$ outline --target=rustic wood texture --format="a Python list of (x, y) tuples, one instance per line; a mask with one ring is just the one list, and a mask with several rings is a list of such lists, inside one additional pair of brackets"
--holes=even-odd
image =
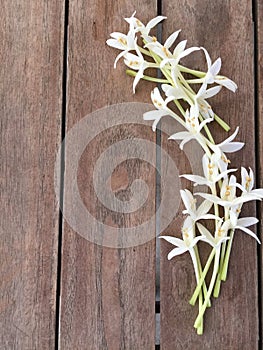
[[(256, 241), (238, 231), (235, 237), (227, 282), (223, 283), (219, 299), (213, 301), (213, 307), (206, 312), (203, 337), (196, 335), (193, 325), (198, 310), (187, 304), (195, 285), (194, 276), (189, 256), (176, 257), (170, 262), (166, 260), (167, 253), (171, 250), (171, 246), (166, 242), (161, 242), (161, 350), (186, 349), (258, 349), (258, 326), (257, 263), (257, 248)], [(254, 98), (253, 39), (252, 5), (251, 1), (234, 1), (228, 2), (221, 0), (216, 2), (206, 1), (167, 1), (163, 0), (163, 14), (169, 16), (163, 26), (163, 40), (172, 32), (181, 28), (180, 39), (188, 38), (188, 46), (203, 46), (211, 53), (213, 61), (220, 55), (223, 63), (222, 72), (237, 82), (239, 88), (235, 95), (227, 91), (222, 92), (219, 96), (213, 99), (214, 110), (230, 124), (233, 133), (236, 126), (240, 126), (239, 139), (246, 142), (245, 148), (231, 157), (233, 166), (255, 166)], [(187, 59), (188, 63), (198, 68), (205, 67), (205, 63), (200, 54), (193, 54), (192, 58)], [(176, 219), (164, 233), (177, 235), (182, 220), (179, 214)], [(255, 215), (255, 205), (247, 205), (243, 215)], [(216, 140), (221, 140), (225, 135), (219, 128), (215, 127)], [(170, 153), (175, 153), (174, 162), (178, 157), (178, 148), (175, 144), (174, 149), (170, 145)], [(178, 168), (184, 170), (186, 165), (179, 163)], [(162, 146), (167, 147), (165, 139)]]
[[(155, 239), (142, 245), (124, 249), (108, 248), (90, 242), (76, 233), (64, 222), (63, 236), (60, 335), (60, 349), (85, 349), (89, 350), (102, 349), (155, 349)], [(70, 1), (69, 12), (68, 63), (67, 131), (89, 113), (107, 105), (130, 101), (150, 102), (150, 86), (141, 84), (136, 95), (132, 97), (132, 79), (126, 76), (121, 62), (115, 72), (112, 66), (117, 52), (106, 46), (105, 42), (111, 32), (129, 29), (123, 18), (131, 15), (136, 8), (140, 9), (140, 14), (143, 21), (147, 21), (156, 15), (156, 1), (148, 1), (142, 4), (138, 1), (121, 2), (111, 1), (104, 2), (79, 0), (81, 1)], [(105, 131), (94, 139), (84, 152), (79, 163), (78, 184), (82, 199), (90, 213), (99, 221), (117, 227), (127, 227), (136, 225), (155, 213), (155, 168), (137, 160), (124, 162), (117, 167), (110, 180), (112, 189), (119, 199), (129, 200), (130, 186), (135, 179), (141, 178), (147, 183), (149, 190), (149, 198), (143, 210), (131, 215), (114, 213), (104, 207), (95, 194), (92, 179), (93, 170), (99, 155), (112, 144), (122, 139), (145, 138), (154, 142), (155, 136), (149, 127), (144, 128), (135, 125)], [(94, 225), (85, 229), (103, 238), (103, 232)], [(155, 226), (148, 228), (154, 234)], [(66, 166), (65, 179), (69, 175)], [(66, 159), (69, 150), (66, 149)]]
[(55, 152), (60, 141), (61, 105), (61, 81), (62, 77), (64, 1), (51, 1), (39, 2), (32, 0), (23, 2), (1, 1), (1, 22), (0, 27), (1, 47), (0, 51), (1, 61), (1, 77), (0, 81), (1, 99), (0, 109), (1, 113), (1, 183), (0, 192), (2, 204), (0, 218), (1, 235), (0, 246), (0, 264), (1, 278), (0, 301), (0, 349), (53, 349), (55, 337), (56, 285), (57, 259), (58, 207), (53, 188), (53, 179)]
[[(263, 123), (262, 119), (263, 115), (263, 5), (262, 1), (258, 0), (255, 4), (255, 21), (257, 31), (256, 34), (257, 46), (256, 44), (257, 52), (257, 89), (258, 87), (257, 96), (258, 107), (257, 110), (257, 131), (256, 135), (257, 153), (257, 166), (258, 170), (257, 177), (257, 182), (259, 187), (263, 188)], [(263, 289), (262, 282), (263, 281), (262, 274), (262, 246), (261, 251), (259, 263), (259, 267), (261, 270), (261, 286), (259, 286), (261, 289), (261, 296), (260, 294), (261, 302), (261, 310), (259, 310), (261, 313), (261, 329), (260, 344), (262, 348), (262, 334), (263, 330), (262, 326), (263, 322), (262, 315), (262, 293)], [(261, 240), (262, 242), (263, 218), (263, 208), (262, 203), (258, 203), (258, 212), (260, 216), (259, 232), (261, 233)]]
[[(94, 244), (77, 233), (64, 220), (62, 246), (58, 248), (59, 210), (53, 187), (55, 155), (60, 142), (62, 113), (65, 6), (69, 3), (66, 130), (70, 131), (82, 118), (104, 106), (125, 102), (150, 102), (150, 90), (156, 85), (140, 82), (136, 95), (132, 95), (132, 78), (126, 76), (121, 61), (115, 71), (113, 65), (117, 51), (106, 46), (105, 42), (111, 32), (128, 30), (128, 25), (122, 20), (137, 10), (137, 16), (145, 22), (157, 15), (157, 1), (104, 1), (64, 0), (39, 2), (30, 0), (21, 3), (4, 0), (1, 4), (2, 19), (0, 24), (1, 90), (1, 168), (0, 261), (1, 282), (0, 297), (0, 349), (54, 349), (57, 336), (59, 349), (96, 350), (149, 350), (155, 348), (155, 316), (156, 246), (154, 238), (139, 246), (119, 249)], [(190, 0), (180, 1), (162, 0), (162, 14), (168, 17), (163, 26), (163, 42), (171, 32), (181, 28), (180, 39), (188, 38), (188, 46), (204, 46), (211, 54), (213, 60), (220, 56), (223, 62), (222, 73), (232, 78), (240, 86), (235, 94), (225, 91), (213, 99), (215, 109), (231, 126), (233, 132), (236, 126), (240, 126), (239, 140), (247, 142), (245, 148), (231, 158), (233, 167), (242, 165), (254, 167), (257, 160), (257, 185), (263, 188), (263, 5), (261, 0), (228, 1)], [(254, 240), (240, 232), (236, 232), (227, 282), (222, 283), (220, 297), (206, 313), (203, 337), (196, 336), (193, 324), (198, 310), (187, 304), (196, 283), (188, 254), (166, 261), (171, 247), (167, 242), (161, 241), (161, 350), (194, 349), (256, 350), (262, 347), (263, 322), (261, 304), (263, 285), (261, 253)], [(148, 199), (140, 209), (128, 214), (122, 214), (106, 208), (100, 201), (94, 188), (93, 175), (99, 157), (118, 141), (139, 139), (155, 142), (155, 136), (150, 127), (132, 124), (106, 129), (95, 137), (86, 148), (79, 161), (77, 175), (78, 189), (84, 205), (96, 220), (112, 227), (130, 227), (143, 223), (155, 214), (156, 179), (154, 166), (140, 158), (121, 161), (105, 184), (119, 200), (128, 201), (133, 197), (133, 186), (136, 179), (142, 179), (148, 186)], [(177, 198), (160, 197), (166, 201), (165, 209), (178, 206), (180, 189), (189, 186), (188, 182), (177, 183), (173, 165), (182, 173), (192, 171), (190, 158), (180, 151), (177, 144), (167, 140), (167, 135), (175, 131), (176, 125), (171, 119), (163, 120), (162, 151), (171, 155), (172, 161), (162, 158), (162, 179), (166, 173), (171, 174), (162, 185), (178, 191)], [(183, 219), (180, 205), (173, 221), (164, 233), (178, 236)], [(107, 232), (94, 224), (85, 229), (105, 245)], [(184, 61), (197, 68), (206, 67), (201, 53), (195, 53)], [(57, 265), (58, 249), (62, 251), (61, 272), (61, 295), (57, 295)], [(243, 215), (252, 216), (256, 214), (255, 204), (247, 204)], [(262, 204), (258, 203), (258, 214), (262, 217), (257, 231), (262, 233), (263, 225)], [(155, 236), (155, 224), (150, 226), (140, 234)], [(216, 140), (220, 140), (226, 135), (215, 125)], [(254, 96), (257, 92), (258, 114), (254, 116)], [(59, 328), (56, 328), (56, 309), (60, 306)], [(118, 158), (129, 153), (127, 149), (120, 148)], [(256, 37), (253, 36), (252, 9), (254, 13)], [(64, 197), (66, 207), (70, 201), (66, 187)], [(253, 66), (255, 57), (258, 58), (257, 77)], [(208, 252), (207, 246), (202, 245), (203, 259)], [(99, 174), (103, 179), (108, 170), (102, 168)], [(137, 184), (137, 190), (144, 190), (143, 184)], [(100, 121), (95, 121), (91, 131), (99, 125)], [(258, 91), (253, 91), (256, 78)], [(56, 305), (56, 297), (60, 297), (60, 305)], [(194, 146), (187, 145), (189, 154)], [(253, 52), (255, 38), (257, 53)], [(66, 160), (70, 150), (66, 148)], [(69, 173), (66, 167), (65, 180)], [(144, 151), (138, 146), (139, 154)]]

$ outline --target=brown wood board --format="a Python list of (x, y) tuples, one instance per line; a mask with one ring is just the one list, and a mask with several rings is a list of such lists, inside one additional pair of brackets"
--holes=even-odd
[(53, 176), (56, 152), (60, 141), (61, 125), (63, 43), (64, 9), (64, 1), (37, 2), (33, 0), (24, 2), (1, 1), (1, 22), (0, 26), (1, 48), (1, 77), (0, 81), (1, 99), (1, 183), (0, 192), (2, 204), (0, 218), (1, 223), (0, 258), (1, 283), (0, 298), (0, 326), (1, 332), (0, 349), (51, 349), (55, 347), (56, 278), (57, 269), (58, 203), (55, 197)]
[[(155, 243), (154, 238), (142, 245), (128, 248), (118, 249), (94, 244), (75, 232), (64, 222), (62, 254), (62, 276), (60, 326), (60, 349), (153, 349), (155, 345)], [(137, 101), (150, 102), (150, 88), (141, 83), (136, 95), (132, 96), (132, 79), (126, 76), (124, 66), (120, 63), (115, 71), (112, 66), (117, 52), (106, 46), (105, 42), (111, 32), (129, 29), (123, 18), (131, 15), (136, 8), (140, 8), (141, 19), (147, 21), (156, 15), (156, 2), (148, 2), (141, 4), (137, 1), (119, 3), (114, 1), (100, 2), (71, 1), (69, 5), (68, 50), (67, 121), (67, 131), (88, 114), (105, 106), (117, 103)], [(155, 136), (148, 126), (133, 125), (117, 127), (104, 131), (93, 139), (82, 154), (78, 170), (78, 185), (82, 200), (93, 217), (100, 222), (116, 227), (128, 227), (136, 225), (155, 213), (155, 168), (137, 160), (128, 160), (121, 163), (114, 172), (110, 181), (111, 187), (119, 199), (129, 200), (129, 193), (132, 182), (141, 177), (148, 185), (150, 196), (143, 209), (132, 214), (119, 214), (106, 208), (96, 196), (92, 176), (95, 164), (101, 153), (116, 142), (123, 139), (142, 138), (154, 142)], [(86, 228), (88, 234), (92, 232), (103, 240), (107, 234), (107, 229), (103, 230), (95, 224)], [(147, 228), (155, 236), (155, 224)], [(66, 146), (66, 161), (70, 150)], [(65, 176), (66, 182), (68, 174), (66, 165)], [(99, 121), (95, 121), (93, 127), (98, 126)], [(102, 169), (101, 177), (107, 169)], [(67, 188), (65, 189), (65, 198), (67, 198)]]

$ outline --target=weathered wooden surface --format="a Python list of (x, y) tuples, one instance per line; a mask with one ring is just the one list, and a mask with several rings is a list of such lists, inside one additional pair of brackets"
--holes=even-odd
[[(155, 349), (155, 239), (140, 246), (122, 249), (109, 248), (94, 244), (80, 236), (64, 223), (63, 241), (60, 340), (60, 349)], [(67, 123), (67, 131), (89, 113), (107, 105), (130, 101), (139, 101), (150, 102), (149, 93), (144, 93), (142, 84), (136, 96), (132, 96), (132, 79), (127, 77), (121, 63), (117, 70), (112, 69), (116, 51), (107, 47), (105, 42), (111, 32), (129, 28), (122, 18), (131, 15), (135, 8), (140, 8), (143, 20), (148, 20), (155, 16), (156, 10), (155, 1), (141, 4), (137, 1), (122, 3), (110, 1), (105, 4), (101, 2), (71, 1), (69, 9)], [(114, 173), (111, 180), (111, 187), (119, 199), (129, 200), (130, 186), (135, 179), (141, 178), (148, 184), (150, 196), (143, 210), (131, 215), (114, 213), (104, 207), (96, 196), (92, 176), (95, 164), (101, 153), (116, 141), (138, 137), (154, 141), (155, 136), (150, 128), (134, 127), (117, 127), (111, 131), (106, 131), (94, 138), (83, 153), (79, 166), (78, 184), (82, 199), (90, 212), (98, 221), (117, 227), (127, 227), (136, 225), (155, 213), (155, 169), (138, 161), (128, 161), (121, 164)], [(107, 232), (103, 232), (95, 224), (85, 229), (103, 239)], [(147, 228), (154, 234), (155, 226)], [(107, 170), (102, 168), (101, 175)], [(67, 158), (69, 150), (65, 152)], [(68, 177), (66, 168), (65, 177)]]
[[(258, 349), (258, 319), (257, 308), (258, 304), (257, 285), (257, 246), (255, 241), (238, 231), (235, 237), (227, 282), (223, 283), (219, 299), (213, 301), (213, 306), (205, 314), (204, 333), (202, 337), (196, 335), (192, 327), (198, 310), (189, 305), (188, 301), (195, 286), (195, 281), (189, 256), (177, 257), (170, 262), (166, 260), (166, 256), (171, 246), (165, 242), (161, 242), (161, 348), (165, 350), (182, 349)], [(245, 140), (246, 144), (244, 149), (230, 157), (232, 161), (231, 166), (248, 166), (255, 167), (254, 122), (254, 70), (252, 6), (250, 1), (240, 2), (236, 1), (228, 2), (222, 0), (217, 2), (205, 1), (188, 1), (184, 2), (176, 1), (163, 1), (163, 13), (168, 15), (168, 19), (163, 23), (163, 40), (173, 31), (182, 28), (181, 39), (188, 38), (188, 46), (204, 46), (211, 54), (213, 61), (220, 56), (223, 62), (222, 73), (232, 78), (238, 85), (238, 89), (235, 95), (227, 91), (223, 92), (213, 100), (214, 109), (229, 123), (233, 132), (236, 126), (240, 126), (239, 139)], [(205, 67), (204, 59), (200, 59), (201, 54), (194, 54), (187, 60), (192, 66)], [(174, 235), (179, 234), (178, 229), (181, 223), (179, 216), (166, 232)], [(246, 205), (246, 211), (242, 215), (255, 215), (255, 205)], [(216, 126), (217, 140), (221, 140), (225, 134)], [(174, 146), (173, 152), (178, 153), (178, 149)], [(179, 165), (180, 172), (183, 165)]]
[(1, 77), (0, 81), (1, 99), (0, 109), (1, 113), (1, 185), (0, 189), (1, 203), (0, 224), (1, 228), (0, 255), (1, 288), (0, 293), (0, 349), (53, 349), (55, 336), (56, 284), (57, 261), (58, 207), (53, 188), (53, 179), (55, 152), (60, 141), (62, 60), (63, 56), (62, 48), (64, 13), (64, 1), (37, 2), (33, 0), (24, 2), (1, 1), (1, 22), (0, 26), (1, 48)]
[[(63, 8), (69, 4), (67, 87), (67, 112), (66, 127), (68, 131), (88, 114), (104, 106), (129, 101), (150, 102), (150, 91), (154, 85), (140, 83), (137, 93), (132, 96), (132, 78), (126, 77), (121, 62), (115, 71), (112, 65), (117, 52), (105, 46), (105, 42), (112, 31), (128, 29), (122, 18), (131, 15), (136, 8), (139, 17), (146, 22), (157, 14), (157, 1), (89, 1), (79, 0), (38, 2), (31, 0), (19, 4), (4, 0), (1, 5), (2, 20), (0, 26), (1, 52), (1, 183), (0, 192), (2, 203), (0, 218), (1, 235), (0, 248), (1, 287), (0, 292), (0, 349), (54, 349), (57, 336), (60, 349), (100, 350), (105, 349), (149, 350), (155, 348), (155, 239), (142, 245), (123, 249), (101, 247), (80, 236), (64, 220), (62, 247), (61, 284), (59, 330), (56, 326), (57, 269), (59, 217), (58, 206), (53, 187), (53, 179), (55, 156), (60, 142), (62, 111), (63, 48), (65, 12)], [(246, 141), (246, 147), (234, 156), (231, 166), (258, 166), (257, 178), (258, 186), (263, 187), (263, 143), (262, 139), (263, 91), (263, 1), (215, 1), (201, 0), (174, 1), (162, 0), (162, 14), (168, 17), (163, 26), (163, 41), (174, 30), (181, 28), (180, 39), (188, 38), (188, 45), (206, 46), (214, 61), (220, 55), (223, 62), (222, 73), (236, 80), (239, 88), (235, 95), (226, 91), (214, 99), (215, 110), (233, 127), (240, 125), (239, 139)], [(185, 255), (169, 262), (165, 259), (171, 247), (167, 242), (161, 242), (161, 350), (190, 349), (260, 349), (262, 334), (261, 291), (262, 260), (257, 255), (256, 242), (239, 231), (235, 238), (228, 279), (222, 286), (220, 297), (207, 312), (205, 319), (205, 334), (201, 337), (197, 336), (192, 326), (197, 312), (187, 303), (194, 286), (194, 277), (189, 257)], [(77, 174), (79, 191), (84, 204), (95, 219), (113, 227), (131, 227), (151, 217), (155, 211), (155, 171), (153, 166), (143, 161), (131, 159), (119, 164), (106, 184), (120, 200), (129, 201), (132, 196), (132, 183), (139, 178), (148, 184), (149, 197), (142, 209), (130, 214), (120, 214), (105, 208), (96, 195), (92, 178), (96, 163), (102, 153), (119, 140), (140, 138), (155, 142), (155, 135), (150, 128), (136, 125), (123, 125), (104, 131), (95, 137), (82, 154)], [(169, 153), (181, 173), (189, 171), (190, 163), (174, 143), (168, 142), (164, 133), (161, 148)], [(179, 209), (176, 219), (164, 233), (176, 235), (182, 221)], [(193, 66), (206, 67), (200, 53), (186, 60)], [(86, 230), (103, 240), (107, 233), (93, 225)], [(246, 205), (246, 215), (255, 215), (255, 205)], [(162, 162), (162, 176), (171, 169), (163, 157)], [(254, 93), (258, 94), (256, 122), (254, 117)], [(254, 10), (256, 50), (254, 44), (252, 10)], [(167, 120), (166, 128), (174, 132), (175, 124)], [(224, 133), (216, 127), (217, 139), (222, 139)], [(156, 228), (152, 224), (147, 230), (153, 235)], [(173, 206), (174, 202), (169, 199), (165, 208)], [(262, 216), (262, 204), (258, 205), (258, 214)], [(259, 65), (253, 68), (255, 57)], [(128, 151), (122, 148), (119, 156)], [(262, 233), (262, 223), (257, 228)], [(254, 90), (256, 80), (258, 91)], [(106, 174), (102, 168), (101, 177)], [(187, 186), (186, 180), (181, 187)]]

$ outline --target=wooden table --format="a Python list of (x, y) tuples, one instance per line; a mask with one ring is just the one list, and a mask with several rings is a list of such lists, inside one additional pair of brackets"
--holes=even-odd
[[(262, 288), (262, 249), (249, 237), (240, 233), (236, 234), (228, 279), (223, 285), (220, 297), (207, 312), (205, 319), (205, 334), (198, 337), (192, 327), (197, 311), (188, 304), (189, 293), (194, 287), (194, 277), (189, 257), (183, 256), (168, 262), (166, 256), (171, 247), (167, 242), (160, 242), (160, 267), (155, 239), (138, 246), (119, 249), (94, 244), (75, 232), (61, 215), (54, 188), (54, 172), (56, 153), (65, 134), (84, 117), (104, 106), (125, 102), (150, 102), (150, 94), (153, 84), (140, 83), (136, 94), (132, 95), (132, 79), (126, 76), (121, 63), (114, 71), (113, 64), (116, 52), (106, 46), (105, 42), (111, 32), (127, 30), (123, 17), (130, 16), (135, 9), (141, 21), (148, 21), (158, 13), (168, 16), (158, 34), (164, 39), (172, 32), (182, 28), (181, 38), (188, 38), (188, 45), (203, 46), (211, 53), (213, 60), (220, 56), (223, 62), (222, 72), (237, 82), (239, 88), (235, 95), (225, 91), (213, 101), (219, 114), (234, 128), (240, 126), (239, 139), (246, 141), (246, 147), (234, 157), (233, 164), (257, 167), (257, 187), (263, 187), (262, 167), (263, 83), (263, 1), (189, 0), (134, 1), (34, 0), (3, 0), (1, 4), (1, 62), (1, 149), (1, 211), (0, 268), (1, 274), (0, 307), (0, 350), (62, 349), (79, 350), (147, 350), (160, 348), (164, 350), (185, 349), (201, 350), (206, 349), (253, 350), (260, 349), (262, 336), (261, 294)], [(117, 195), (122, 197), (136, 178), (143, 178), (150, 190), (149, 199), (141, 211), (131, 214), (119, 215), (104, 208), (94, 192), (92, 174), (96, 160), (109, 145), (122, 139), (141, 138), (154, 142), (156, 137), (149, 126), (125, 125), (99, 134), (84, 152), (79, 163), (78, 184), (85, 205), (96, 219), (115, 227), (135, 225), (152, 215), (161, 197), (161, 188), (157, 186), (154, 167), (135, 160), (123, 162), (114, 172), (111, 185)], [(155, 346), (156, 310), (156, 274), (160, 269), (160, 346)], [(167, 137), (158, 133), (157, 142), (177, 163), (181, 158), (178, 147), (167, 143)], [(246, 214), (262, 216), (260, 205), (251, 204), (246, 207)], [(176, 234), (181, 219), (179, 213), (165, 233)], [(67, 149), (61, 154), (62, 181), (67, 175), (63, 160), (67, 155)], [(198, 68), (204, 63), (199, 56), (194, 55), (190, 63)], [(157, 231), (165, 213), (157, 216)], [(224, 133), (216, 127), (218, 141)], [(86, 228), (99, 234), (95, 226)], [(182, 160), (178, 169), (185, 168)], [(155, 236), (155, 226), (150, 228)], [(257, 228), (260, 235), (261, 223)]]

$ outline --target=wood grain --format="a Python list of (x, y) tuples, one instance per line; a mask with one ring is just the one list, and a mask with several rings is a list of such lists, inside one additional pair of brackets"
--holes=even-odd
[[(90, 242), (71, 229), (64, 221), (62, 263), (61, 314), (60, 323), (60, 349), (85, 349), (90, 350), (115, 349), (154, 349), (155, 337), (155, 239), (142, 245), (123, 249), (110, 248)], [(123, 18), (131, 15), (136, 8), (140, 9), (141, 19), (147, 21), (156, 15), (156, 1), (147, 1), (142, 4), (138, 1), (104, 1), (70, 1), (69, 16), (68, 60), (67, 131), (89, 113), (107, 105), (130, 101), (150, 102), (150, 85), (141, 84), (136, 95), (132, 97), (132, 79), (125, 76), (125, 69), (120, 63), (117, 69), (113, 70), (113, 63), (117, 53), (113, 49), (106, 47), (105, 42), (111, 32), (128, 30)], [(141, 211), (125, 215), (107, 209), (96, 196), (92, 176), (95, 165), (100, 155), (118, 140), (139, 138), (154, 141), (155, 136), (149, 127), (133, 125), (116, 127), (105, 131), (93, 139), (84, 151), (79, 163), (78, 174), (78, 187), (83, 201), (87, 209), (97, 221), (116, 227), (131, 227), (153, 215), (155, 210), (155, 168), (136, 159), (124, 161), (117, 167), (109, 181), (116, 196), (121, 200), (129, 200), (131, 195), (131, 185), (135, 179), (141, 178), (147, 183), (149, 190), (149, 199)], [(103, 230), (94, 224), (86, 228), (88, 234), (93, 233), (95, 237), (103, 239), (107, 234), (107, 229)], [(147, 228), (154, 235), (155, 229), (154, 225)], [(91, 128), (98, 126), (99, 121), (95, 121)], [(66, 148), (66, 160), (70, 150)], [(66, 166), (65, 176), (67, 180), (68, 170)], [(102, 178), (106, 170), (101, 169)], [(67, 196), (67, 189), (65, 189), (65, 199)], [(147, 231), (140, 234), (145, 235)]]
[[(255, 40), (257, 40), (256, 46), (257, 48), (257, 89), (258, 87), (257, 96), (258, 107), (257, 110), (257, 125), (256, 141), (257, 147), (257, 170), (258, 168), (257, 177), (257, 183), (258, 187), (263, 188), (263, 124), (262, 120), (263, 114), (263, 23), (262, 19), (263, 13), (263, 6), (262, 1), (255, 1), (255, 23), (257, 31), (255, 33), (256, 35)], [(261, 286), (259, 286), (261, 293), (260, 297), (261, 299), (260, 309), (261, 315), (260, 344), (258, 345), (262, 347), (263, 343), (262, 337), (263, 333), (262, 322), (262, 293), (263, 289), (262, 282), (262, 246), (261, 249), (261, 254), (259, 254), (259, 265), (261, 276)], [(261, 240), (262, 242), (263, 218), (263, 208), (262, 203), (258, 203), (258, 212), (260, 216), (259, 231)]]
[(0, 83), (1, 99), (1, 166), (0, 188), (1, 204), (0, 225), (1, 229), (0, 254), (1, 287), (0, 292), (0, 349), (54, 349), (55, 328), (58, 216), (58, 206), (55, 198), (53, 180), (55, 154), (60, 138), (62, 80), (64, 1), (37, 2), (33, 0), (24, 2), (3, 1), (1, 3), (1, 19), (0, 29), (1, 47), (0, 51), (1, 63)]
[[(192, 327), (197, 313), (188, 303), (195, 283), (189, 256), (184, 256), (167, 261), (166, 256), (171, 247), (167, 242), (161, 242), (161, 346), (162, 350), (187, 349), (257, 349), (258, 344), (257, 281), (257, 247), (255, 241), (238, 232), (235, 237), (230, 266), (230, 271), (227, 282), (222, 284), (220, 299), (213, 301), (213, 307), (208, 310), (205, 319), (205, 329), (202, 337), (196, 335)], [(245, 148), (231, 157), (233, 166), (255, 166), (254, 132), (253, 43), (253, 27), (251, 9), (251, 1), (197, 1), (169, 1), (163, 0), (163, 14), (168, 16), (163, 28), (163, 35), (164, 39), (173, 31), (182, 28), (181, 39), (188, 39), (188, 46), (204, 46), (211, 54), (213, 61), (220, 55), (223, 63), (222, 73), (236, 81), (239, 87), (235, 95), (227, 91), (221, 92), (221, 95), (213, 99), (214, 109), (229, 123), (233, 131), (238, 124), (240, 128), (239, 139), (246, 142)], [(204, 62), (197, 53), (186, 61), (193, 67), (205, 67)], [(177, 231), (181, 221), (180, 214), (165, 232), (172, 235), (181, 234)], [(246, 210), (241, 214), (250, 216), (255, 214), (255, 205), (246, 205)], [(221, 140), (224, 135), (216, 126), (213, 130), (217, 140)], [(169, 146), (174, 154), (174, 161), (178, 158), (177, 151), (177, 146)], [(184, 164), (179, 164), (179, 169), (184, 168)], [(162, 141), (165, 148), (166, 141)]]

